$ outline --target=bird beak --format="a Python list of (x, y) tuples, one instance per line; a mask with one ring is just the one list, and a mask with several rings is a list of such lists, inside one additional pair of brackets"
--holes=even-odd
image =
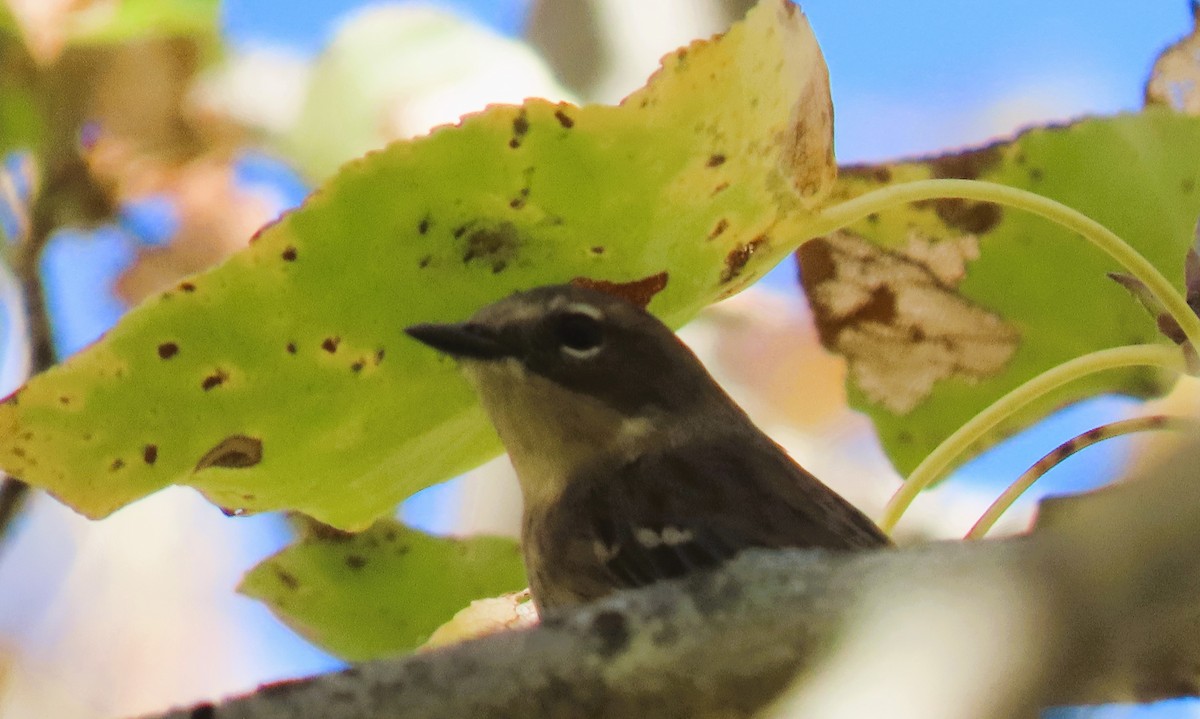
[(513, 356), (513, 352), (500, 338), (496, 331), (486, 326), (476, 323), (467, 322), (452, 324), (418, 324), (406, 328), (405, 332), (422, 343), (451, 356), (460, 359), (494, 360)]

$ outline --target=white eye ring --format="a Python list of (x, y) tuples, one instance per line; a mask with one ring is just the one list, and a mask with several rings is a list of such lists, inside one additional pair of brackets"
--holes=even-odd
[(604, 346), (603, 314), (591, 305), (575, 304), (568, 307), (555, 321), (553, 330), (559, 350), (566, 356), (579, 360), (587, 360), (597, 355)]
[(565, 312), (572, 314), (583, 315), (599, 322), (603, 320), (604, 316), (601, 310), (592, 305), (584, 303), (573, 303), (565, 307)]
[(577, 349), (564, 345), (560, 345), (560, 349), (563, 354), (570, 356), (574, 358), (583, 360), (590, 359), (599, 353), (603, 345), (596, 345), (586, 349)]

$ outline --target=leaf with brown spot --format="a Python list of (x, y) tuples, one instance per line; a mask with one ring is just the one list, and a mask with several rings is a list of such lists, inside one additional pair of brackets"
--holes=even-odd
[[(831, 112), (826, 68), (807, 21), (784, 0), (766, 0), (727, 33), (666, 56), (661, 70), (621, 105), (581, 107), (532, 99), (519, 107), (496, 105), (411, 141), (398, 142), (347, 164), (298, 208), (262, 230), (255, 241), (215, 268), (177, 285), (181, 290), (136, 307), (98, 343), (28, 383), (20, 404), (0, 405), (0, 467), (46, 489), (88, 516), (101, 516), (172, 483), (191, 484), (220, 506), (252, 511), (295, 509), (342, 528), (363, 528), (414, 492), (475, 466), (501, 450), (493, 430), (455, 367), (402, 333), (414, 323), (461, 320), (482, 306), (521, 289), (579, 278), (622, 284), (669, 273), (673, 280), (650, 301), (649, 310), (678, 327), (707, 305), (754, 282), (798, 246), (833, 180)], [(272, 448), (261, 462), (235, 471), (195, 470), (197, 462), (230, 435), (245, 433)], [(136, 457), (113, 481), (95, 482), (115, 456)], [(10, 452), (16, 434), (35, 429), (24, 459)], [(139, 460), (147, 442), (166, 448), (152, 467)], [(168, 362), (156, 354), (164, 340), (181, 348)], [(388, 360), (352, 368), (386, 346)], [(727, 273), (729, 253), (736, 252), (737, 274)], [(64, 395), (79, 399), (66, 409), (57, 400)], [(717, 237), (709, 237), (722, 218), (728, 225)]]
[(353, 662), (401, 654), (420, 645), (440, 626), (475, 599), (520, 590), (526, 583), (519, 549), (514, 540), (490, 537), (451, 539), (434, 537), (409, 528), (393, 520), (383, 520), (358, 535), (307, 532), (300, 541), (259, 564), (244, 576), (239, 592), (262, 601), (294, 630), (324, 649)]
[[(999, 373), (1018, 348), (1019, 333), (993, 313), (962, 297), (935, 269), (912, 255), (883, 249), (850, 232), (841, 232), (808, 242), (799, 251), (801, 278), (812, 306), (822, 344), (847, 358), (851, 377), (869, 400), (898, 415), (907, 414), (924, 401), (939, 381), (954, 379), (975, 383)], [(978, 251), (973, 241), (963, 238), (962, 261)]]
[(662, 272), (636, 281), (621, 283), (578, 277), (571, 280), (571, 284), (581, 287), (597, 290), (624, 299), (640, 308), (646, 308), (654, 297), (668, 285), (668, 273)]
[(203, 455), (196, 463), (194, 471), (198, 472), (209, 467), (219, 467), (239, 469), (255, 466), (262, 461), (263, 453), (262, 440), (242, 435), (231, 435), (220, 442)]
[[(974, 201), (939, 200), (885, 209), (847, 229), (878, 247), (877, 257), (906, 258), (908, 274), (915, 278), (931, 273), (956, 298), (953, 311), (921, 310), (898, 291), (889, 299), (873, 283), (890, 283), (886, 267), (840, 287), (815, 281), (806, 286), (826, 344), (851, 355), (850, 402), (871, 416), (885, 449), (902, 474), (910, 472), (934, 447), (999, 397), (1054, 366), (1096, 350), (1137, 343), (1167, 341), (1134, 300), (1106, 276), (1120, 269), (1108, 256), (1068, 230), (1027, 213)], [(990, 181), (1034, 191), (1081, 211), (1119, 234), (1179, 287), (1185, 287), (1185, 258), (1200, 209), (1200, 196), (1189, 190), (1200, 177), (1200, 119), (1154, 110), (1142, 114), (1090, 119), (1063, 126), (1034, 129), (986, 147), (904, 162), (844, 168), (833, 194), (838, 200), (857, 196), (881, 186), (935, 178), (966, 178)], [(1073, 400), (1110, 391), (1145, 397), (1166, 391), (1174, 379), (1153, 368), (1131, 368), (1082, 379), (1056, 392), (990, 437), (991, 442)], [(828, 251), (806, 245), (799, 253), (805, 275), (827, 276)], [(893, 307), (892, 320), (854, 323), (853, 307), (867, 314)], [(922, 292), (932, 309), (944, 306), (930, 294)], [(951, 358), (974, 356), (970, 364)]]

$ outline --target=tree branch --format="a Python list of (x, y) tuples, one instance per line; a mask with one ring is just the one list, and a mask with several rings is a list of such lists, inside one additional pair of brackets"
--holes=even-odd
[(1049, 505), (1039, 529), (1026, 538), (969, 543), (947, 543), (853, 555), (788, 550), (748, 552), (719, 571), (620, 595), (545, 619), (540, 627), (496, 635), (427, 654), (365, 664), (337, 673), (265, 687), (245, 697), (164, 715), (171, 718), (254, 719), (321, 717), (332, 719), (502, 717), (779, 717), (1019, 717), (1051, 705), (1158, 699), (1197, 693), (1200, 642), (1200, 441), (1139, 481)]

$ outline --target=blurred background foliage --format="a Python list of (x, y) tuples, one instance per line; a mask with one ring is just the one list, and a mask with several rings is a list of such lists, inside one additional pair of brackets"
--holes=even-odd
[[(526, 96), (612, 103), (642, 83), (664, 51), (722, 30), (751, 4), (740, 0), (512, 0), (372, 3), (365, 0), (5, 0), (0, 9), (0, 212), (6, 262), (0, 269), (0, 393), (9, 392), (33, 372), (95, 340), (129, 306), (243, 247), (256, 229), (299, 201), (343, 162), (396, 138), (411, 137), (491, 102), (517, 102)], [(129, 715), (252, 688), (259, 683), (339, 666), (281, 626), (262, 606), (231, 591), (247, 568), (287, 543), (292, 529), (278, 516), (227, 519), (188, 490), (170, 489), (98, 523), (87, 523), (46, 497), (30, 497), (10, 481), (0, 493), (0, 516), (20, 514), (0, 546), (0, 717), (107, 717)], [(1188, 4), (1009, 0), (984, 5), (937, 0), (892, 5), (860, 0), (812, 0), (804, 5), (831, 68), (839, 161), (877, 161), (978, 143), (1025, 126), (1138, 108), (1154, 56), (1189, 29)], [(843, 363), (820, 350), (791, 266), (784, 266), (754, 290), (713, 308), (683, 333), (738, 400), (810, 468), (874, 515), (899, 482), (866, 421), (846, 408)], [(996, 492), (1040, 454), (1074, 433), (1145, 409), (1125, 399), (1103, 398), (1072, 407), (971, 462), (911, 514), (906, 532), (924, 536), (959, 536)], [(443, 533), (514, 533), (519, 501), (503, 459), (416, 497), (400, 511), (408, 524)], [(1064, 467), (1041, 492), (1091, 487), (1117, 475), (1131, 453), (1128, 444), (1090, 449), (1090, 462)], [(1200, 715), (1190, 702), (1156, 707), (1158, 715)], [(1195, 407), (1186, 389), (1155, 406)], [(1029, 502), (1007, 520), (1010, 532), (1025, 526)], [(1149, 711), (1106, 707), (1089, 717)]]

